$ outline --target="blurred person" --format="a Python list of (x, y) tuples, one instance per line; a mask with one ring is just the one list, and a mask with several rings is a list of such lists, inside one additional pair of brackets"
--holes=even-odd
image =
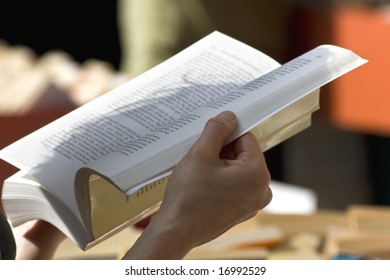
[(209, 13), (201, 0), (188, 0), (184, 1), (178, 0), (118, 0), (118, 26), (121, 51), (121, 63), (120, 67), (122, 71), (137, 75), (149, 69), (172, 56), (180, 50), (215, 30), (215, 26)]

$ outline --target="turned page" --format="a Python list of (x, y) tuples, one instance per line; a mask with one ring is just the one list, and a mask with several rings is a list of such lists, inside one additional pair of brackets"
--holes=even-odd
[[(334, 45), (321, 45), (282, 65), (276, 69), (252, 81), (246, 85), (238, 89), (239, 95), (245, 96), (233, 104), (240, 120), (241, 125), (244, 129), (240, 133), (245, 133), (273, 115), (282, 110), (303, 97), (324, 85), (354, 69), (368, 62), (351, 51)], [(237, 138), (236, 134), (233, 138)]]
[[(145, 147), (158, 143), (176, 144), (181, 139), (161, 139), (166, 135), (171, 135), (175, 131), (182, 130), (188, 122), (196, 121), (192, 111), (230, 92), (278, 66), (277, 62), (258, 51), (242, 43), (220, 33), (214, 32), (177, 55), (154, 68), (33, 133), (0, 151), (0, 157), (35, 177), (57, 195), (66, 201), (72, 209), (77, 209), (73, 185), (75, 173), (82, 167), (96, 166), (101, 173), (109, 177), (134, 164), (144, 157)], [(182, 131), (181, 135), (190, 135), (193, 131)], [(116, 161), (105, 162), (107, 157), (115, 158)], [(153, 148), (148, 151), (154, 153), (158, 151)], [(149, 172), (147, 168), (141, 172)]]

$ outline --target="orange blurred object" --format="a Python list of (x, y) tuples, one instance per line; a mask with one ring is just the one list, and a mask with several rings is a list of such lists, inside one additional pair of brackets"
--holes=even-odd
[(333, 11), (331, 20), (332, 26), (332, 43), (352, 50), (369, 61), (365, 66), (331, 83), (330, 105), (330, 116), (333, 122), (341, 128), (364, 133), (368, 133), (385, 136), (390, 136), (390, 22), (390, 10), (382, 9), (343, 9)]

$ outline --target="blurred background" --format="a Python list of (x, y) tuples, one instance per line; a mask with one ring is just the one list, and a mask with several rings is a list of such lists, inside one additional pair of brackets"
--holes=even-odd
[[(318, 209), (344, 210), (354, 204), (390, 205), (390, 122), (388, 73), (390, 68), (390, 1), (360, 0), (266, 0), (262, 1), (254, 0), (102, 0), (98, 1), (54, 0), (27, 1), (21, 0), (3, 1), (0, 5), (0, 149), (21, 137), (150, 68), (213, 31), (218, 30), (263, 51), (282, 63), (320, 44), (335, 44), (352, 50), (370, 61), (367, 65), (322, 88), (321, 99), (321, 109), (314, 114), (311, 127), (267, 152), (266, 156), (273, 179), (294, 186), (302, 187), (314, 192)], [(2, 161), (0, 167), (0, 182), (11, 175), (17, 170)]]

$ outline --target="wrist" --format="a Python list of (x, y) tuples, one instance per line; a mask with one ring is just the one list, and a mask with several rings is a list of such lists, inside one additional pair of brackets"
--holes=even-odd
[(169, 222), (160, 220), (157, 214), (145, 229), (140, 237), (124, 257), (124, 259), (182, 259), (194, 246), (189, 242), (190, 238), (183, 229), (184, 229), (183, 225), (175, 221)]

